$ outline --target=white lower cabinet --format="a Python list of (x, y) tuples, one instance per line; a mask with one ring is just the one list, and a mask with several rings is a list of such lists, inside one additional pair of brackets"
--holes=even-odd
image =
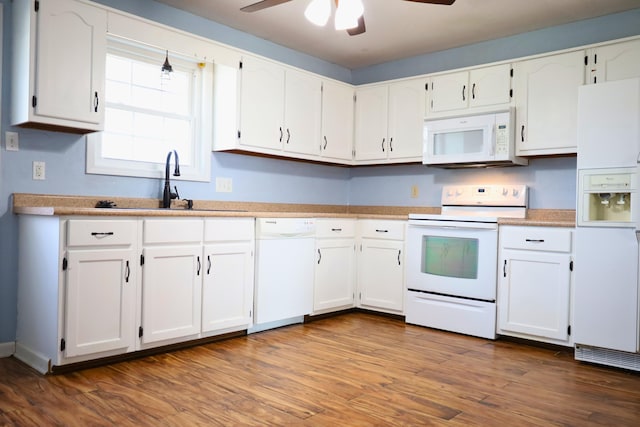
[(255, 222), (253, 218), (245, 219), (205, 219), (205, 241), (203, 263), (202, 308), (202, 335), (209, 335), (237, 330), (246, 329), (251, 325), (252, 319), (254, 272)]
[(30, 215), (19, 215), (19, 263), (18, 308), (15, 356), (42, 373), (55, 371), (60, 366), (118, 355), (139, 350), (247, 329), (251, 322), (253, 279), (254, 218), (204, 219), (200, 218), (65, 217)]
[(566, 228), (541, 227), (500, 226), (498, 302), (498, 334), (518, 337), (567, 346), (573, 345), (570, 332), (571, 316), (571, 288), (573, 277), (573, 230)]
[(105, 219), (27, 215), (21, 215), (19, 219), (18, 290), (18, 308), (15, 356), (43, 374), (58, 366), (126, 353), (135, 349), (138, 234), (138, 221), (132, 218)]
[(353, 307), (355, 300), (356, 252), (355, 232), (356, 228), (356, 220), (350, 219), (316, 219), (316, 262), (314, 276), (314, 299), (313, 314), (321, 314)]
[(66, 243), (67, 248), (62, 265), (64, 276), (65, 299), (63, 319), (64, 331), (61, 341), (61, 348), (66, 358), (110, 351), (129, 351), (135, 344), (134, 328), (135, 322), (136, 275), (135, 261), (136, 257), (136, 234), (137, 224), (135, 220), (77, 220), (66, 221)]
[(403, 314), (404, 288), (404, 241), (406, 225), (406, 221), (380, 220), (358, 220), (358, 241), (359, 245), (357, 278), (358, 300), (358, 307), (396, 314)]

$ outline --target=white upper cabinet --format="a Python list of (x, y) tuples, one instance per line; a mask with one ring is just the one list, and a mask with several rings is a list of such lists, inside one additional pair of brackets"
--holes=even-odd
[(426, 79), (414, 79), (383, 85), (366, 87), (356, 90), (355, 128), (355, 159), (357, 164), (388, 163), (417, 162), (421, 161), (422, 151), (422, 134), (424, 114)]
[(322, 81), (314, 76), (287, 68), (285, 72), (285, 105), (284, 130), (285, 135), (284, 144), (284, 150), (288, 152), (312, 155), (318, 155), (321, 132)]
[(640, 40), (634, 40), (602, 46), (588, 50), (587, 63), (587, 82), (594, 84), (607, 81), (619, 80), (640, 77)]
[(324, 81), (322, 88), (322, 124), (321, 157), (329, 161), (335, 161), (341, 163), (342, 161), (349, 162), (352, 160), (354, 123), (354, 91), (353, 86), (330, 81)]
[(584, 84), (584, 50), (554, 55), (514, 63), (514, 96), (516, 104), (516, 154), (520, 156), (543, 155), (575, 153), (577, 145), (577, 122), (578, 88)]
[(386, 85), (361, 88), (356, 90), (355, 120), (355, 139), (354, 144), (356, 160), (375, 160), (380, 161), (386, 159), (387, 155), (386, 150), (388, 123), (388, 87)]
[(242, 59), (240, 91), (240, 145), (265, 150), (266, 153), (287, 155), (287, 152), (305, 155), (319, 155), (321, 124), (321, 80), (311, 75), (281, 66), (272, 62), (248, 56)]
[(468, 86), (469, 82), (468, 71), (448, 74), (432, 77), (430, 86), (431, 92), (431, 97), (430, 112), (440, 112), (465, 109), (468, 105)]
[(497, 106), (504, 105), (505, 107), (511, 102), (511, 64), (500, 65), (475, 69), (469, 72), (470, 80), (469, 107), (476, 107)]
[(11, 124), (86, 132), (102, 130), (104, 123), (104, 79), (106, 55), (106, 10), (73, 0), (43, 1), (14, 1), (12, 10), (13, 16), (13, 52), (12, 111)]
[(471, 113), (482, 107), (507, 108), (511, 100), (510, 96), (511, 82), (511, 64), (506, 64), (499, 65), (440, 75), (431, 77), (428, 88), (430, 98), (427, 111), (430, 116), (440, 116)]
[(276, 150), (281, 150), (284, 134), (283, 123), (284, 115), (285, 77), (283, 68), (277, 64), (252, 57), (244, 57), (241, 66), (240, 99), (240, 145)]

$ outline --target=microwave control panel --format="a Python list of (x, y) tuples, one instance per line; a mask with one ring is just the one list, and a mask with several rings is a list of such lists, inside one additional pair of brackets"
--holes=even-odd
[(505, 156), (508, 155), (509, 149), (509, 141), (510, 143), (509, 134), (509, 126), (506, 122), (504, 123), (498, 123), (495, 125), (496, 129), (495, 131), (496, 135), (495, 144), (495, 154), (499, 156), (501, 155)]

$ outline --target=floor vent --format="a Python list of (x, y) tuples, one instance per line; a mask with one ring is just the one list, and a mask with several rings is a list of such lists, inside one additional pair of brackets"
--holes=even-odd
[(597, 363), (636, 371), (640, 371), (640, 354), (636, 353), (630, 353), (621, 351), (581, 345), (576, 345), (575, 350), (575, 359), (583, 361)]

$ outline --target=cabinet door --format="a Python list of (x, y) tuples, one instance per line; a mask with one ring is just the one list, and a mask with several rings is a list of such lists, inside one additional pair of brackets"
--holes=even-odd
[(388, 102), (388, 87), (385, 85), (364, 88), (356, 90), (355, 121), (355, 160), (384, 160), (387, 158)]
[(143, 250), (144, 260), (142, 280), (142, 322), (143, 334), (141, 338), (144, 344), (175, 338), (194, 335), (200, 332), (201, 316), (201, 276), (203, 269), (201, 257), (202, 246), (197, 245), (189, 246), (161, 247), (146, 248)]
[(466, 109), (469, 102), (468, 96), (469, 92), (469, 72), (460, 72), (436, 76), (432, 77), (431, 89), (431, 112), (440, 112)]
[(565, 341), (569, 339), (568, 327), (569, 323), (570, 287), (571, 274), (570, 269), (571, 256), (567, 254), (556, 254), (530, 251), (502, 250), (502, 272), (499, 279), (498, 320), (499, 332), (508, 331)]
[(102, 125), (104, 116), (104, 77), (106, 58), (106, 11), (89, 5), (71, 0), (59, 0), (57, 1), (41, 1), (37, 17), (37, 53), (35, 79), (36, 100), (35, 113), (40, 116)]
[(240, 129), (241, 133), (240, 144), (254, 147), (281, 150), (285, 135), (285, 131), (283, 123), (284, 115), (285, 74), (283, 68), (276, 64), (253, 57), (244, 57), (242, 63), (240, 99)]
[(284, 123), (285, 123), (283, 149), (288, 152), (304, 154), (318, 155), (321, 135), (321, 129), (322, 83), (320, 79), (294, 70), (287, 70), (285, 76), (285, 100)]
[(103, 250), (68, 250), (67, 257), (64, 337), (66, 342), (65, 357), (71, 357), (119, 349), (125, 350), (134, 344), (136, 286), (134, 262), (135, 256), (132, 250), (121, 250), (105, 249)]
[(514, 64), (514, 94), (516, 101), (516, 146), (517, 156), (575, 153), (577, 144), (577, 119), (578, 89), (584, 82), (584, 51), (575, 51), (521, 62)]
[(619, 80), (640, 77), (640, 40), (635, 40), (599, 47), (591, 50), (588, 57), (587, 75), (588, 83), (597, 83), (607, 81)]
[(322, 129), (321, 152), (322, 157), (341, 160), (352, 160), (354, 120), (354, 91), (353, 87), (330, 82), (324, 82), (322, 96)]
[(470, 71), (470, 82), (469, 107), (478, 107), (505, 104), (509, 104), (510, 100), (511, 79), (510, 75), (511, 71), (511, 64), (504, 64), (496, 66), (475, 69)]
[(426, 80), (418, 79), (391, 84), (389, 88), (388, 135), (389, 139), (388, 148), (388, 159), (401, 159), (422, 161), (423, 126), (424, 122), (425, 88)]
[(253, 303), (253, 278), (254, 274), (253, 245), (248, 243), (239, 243), (235, 244), (216, 244), (205, 246), (205, 256), (203, 262), (204, 276), (202, 292), (202, 332), (206, 332), (241, 327), (248, 327), (251, 322), (251, 314)]
[(355, 259), (355, 239), (318, 239), (316, 243), (316, 259), (314, 290), (314, 312), (352, 307), (354, 303), (355, 272), (356, 268)]
[(372, 239), (362, 239), (358, 264), (358, 275), (359, 305), (363, 307), (401, 312), (403, 308), (403, 265), (402, 242)]

